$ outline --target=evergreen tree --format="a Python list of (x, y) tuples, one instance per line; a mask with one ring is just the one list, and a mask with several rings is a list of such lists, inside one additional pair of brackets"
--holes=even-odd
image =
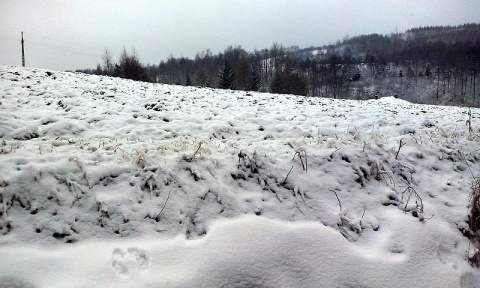
[(245, 55), (247, 54), (242, 54), (240, 57), (237, 67), (236, 72), (236, 85), (237, 89), (242, 90), (248, 90), (249, 88), (249, 79), (251, 76), (251, 72), (250, 65), (246, 56)]
[(258, 70), (256, 69), (252, 69), (248, 85), (248, 90), (251, 91), (259, 91), (261, 84), (260, 76)]
[(307, 96), (308, 90), (306, 79), (302, 76), (296, 73), (292, 73), (288, 68), (283, 71), (276, 71), (274, 77), (270, 85), (270, 89), (272, 93), (283, 94), (289, 94)]
[(426, 68), (425, 76), (427, 77), (431, 77), (432, 75), (431, 69), (429, 63)]
[(97, 75), (102, 75), (104, 74), (100, 64), (97, 64), (97, 67), (95, 73)]
[(195, 84), (195, 85), (203, 87), (208, 87), (207, 83), (209, 82), (208, 79), (207, 71), (204, 68), (198, 69), (195, 74), (195, 80), (194, 78)]
[(288, 93), (286, 86), (286, 78), (284, 74), (280, 71), (276, 71), (272, 81), (271, 80), (270, 87), (270, 92), (273, 93), (280, 94), (284, 94)]
[(297, 74), (291, 74), (290, 76), (289, 74), (288, 82), (289, 86), (288, 93), (296, 95), (300, 95), (305, 96), (308, 94), (308, 90), (306, 78), (301, 75)]
[(226, 89), (233, 89), (233, 83), (235, 79), (234, 73), (231, 67), (225, 59), (223, 67), (220, 69), (219, 74), (219, 88)]
[(121, 71), (120, 65), (117, 63), (115, 63), (113, 67), (113, 72), (112, 76), (115, 77), (120, 77)]

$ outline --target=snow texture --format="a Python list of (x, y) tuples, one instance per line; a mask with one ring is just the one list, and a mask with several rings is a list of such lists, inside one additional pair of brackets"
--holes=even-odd
[(0, 66), (0, 287), (450, 287), (480, 287), (480, 273), (465, 261), (474, 252), (466, 237), (469, 189), (474, 177), (479, 175), (479, 109), (418, 105), (391, 97), (365, 101), (351, 101), (152, 84), (106, 77), (5, 66)]

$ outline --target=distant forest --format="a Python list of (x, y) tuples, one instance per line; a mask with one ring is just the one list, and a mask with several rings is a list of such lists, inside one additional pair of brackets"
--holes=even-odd
[(286, 47), (276, 42), (268, 49), (247, 52), (240, 46), (230, 46), (222, 53), (214, 55), (210, 50), (199, 52), (194, 59), (172, 57), (155, 65), (142, 65), (136, 52), (129, 53), (124, 49), (117, 63), (114, 63), (111, 53), (105, 48), (103, 62), (94, 70), (82, 70), (82, 72), (113, 76), (142, 81), (189, 86), (194, 86), (300, 95), (349, 99), (371, 99), (377, 97), (396, 95), (400, 98), (419, 103), (480, 106), (480, 95), (478, 87), (478, 81), (480, 69), (480, 24), (467, 24), (458, 26), (439, 26), (415, 28), (402, 33), (393, 33), (389, 35), (372, 34), (346, 38), (333, 44), (302, 49), (298, 47)]

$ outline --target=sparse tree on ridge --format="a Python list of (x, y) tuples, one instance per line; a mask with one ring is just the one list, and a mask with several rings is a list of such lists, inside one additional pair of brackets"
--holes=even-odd
[(142, 81), (149, 82), (148, 77), (144, 68), (138, 59), (136, 51), (134, 49), (132, 54), (130, 55), (127, 53), (125, 47), (121, 53), (120, 60), (120, 77), (123, 78), (130, 79), (138, 81)]

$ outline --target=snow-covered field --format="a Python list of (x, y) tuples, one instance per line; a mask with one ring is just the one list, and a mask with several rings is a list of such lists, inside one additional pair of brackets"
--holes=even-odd
[[(417, 105), (390, 97), (361, 102), (150, 84), (105, 77), (4, 66), (0, 67), (0, 287), (463, 287), (480, 287), (480, 274), (466, 262), (469, 245), (461, 230), (466, 229), (468, 197), (473, 175), (480, 176), (479, 109), (464, 108)], [(465, 124), (470, 119), (472, 131)]]

